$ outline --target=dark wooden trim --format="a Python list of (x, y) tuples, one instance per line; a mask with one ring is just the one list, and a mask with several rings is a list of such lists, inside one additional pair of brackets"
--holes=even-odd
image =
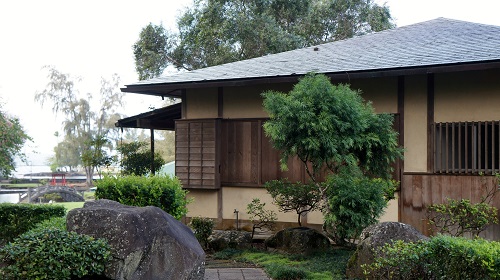
[(181, 117), (182, 119), (186, 119), (187, 109), (187, 102), (186, 93), (186, 89), (181, 90), (182, 93), (181, 94)]
[[(122, 92), (128, 92), (142, 94), (159, 96), (182, 97), (182, 89), (195, 88), (223, 87), (236, 86), (245, 86), (263, 84), (288, 83), (296, 83), (300, 79), (304, 74), (299, 74), (284, 76), (261, 77), (253, 78), (243, 78), (227, 80), (216, 80), (169, 83), (145, 84), (126, 85), (126, 87), (121, 89)], [(389, 77), (399, 76), (418, 75), (433, 73), (455, 72), (466, 71), (484, 70), (496, 68), (500, 68), (500, 60), (494, 60), (492, 61), (433, 65), (414, 67), (397, 68), (370, 70), (336, 72), (332, 73), (323, 73), (331, 78), (332, 81), (339, 80), (345, 80), (366, 78)]]
[(150, 170), (152, 175), (156, 174), (155, 173), (154, 166), (155, 153), (154, 136), (154, 129), (150, 129), (150, 136), (151, 154), (151, 163)]
[(434, 172), (434, 145), (433, 136), (434, 134), (432, 130), (434, 122), (434, 105), (435, 89), (435, 85), (434, 74), (430, 73), (431, 74), (427, 74), (427, 168), (428, 172)]
[(223, 189), (221, 188), (217, 190), (217, 218), (219, 223), (222, 223), (223, 219)]
[(218, 87), (218, 118), (223, 118), (223, 87)]
[[(404, 132), (405, 116), (404, 110), (405, 94), (405, 76), (399, 76), (397, 83), (397, 111), (399, 118), (399, 124), (398, 131), (399, 135), (398, 139), (398, 143), (400, 147), (404, 147), (404, 138), (405, 130)], [(404, 171), (404, 159), (398, 159), (398, 164), (397, 164), (399, 175), (399, 179), (400, 181), (399, 185), (400, 194), (399, 192), (400, 199), (398, 199), (398, 222), (401, 217), (401, 211), (402, 207), (401, 202), (401, 198), (403, 190), (402, 184), (403, 184), (402, 176)]]

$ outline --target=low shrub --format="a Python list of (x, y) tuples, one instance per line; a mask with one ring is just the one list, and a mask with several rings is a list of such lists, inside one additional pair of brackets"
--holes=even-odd
[(485, 202), (473, 203), (467, 199), (463, 199), (457, 200), (448, 198), (446, 203), (436, 204), (429, 206), (428, 211), (429, 224), (435, 227), (437, 232), (453, 236), (463, 236), (469, 234), (473, 236), (478, 236), (480, 232), (484, 231), (486, 227), (492, 224), (498, 224), (498, 219), (497, 215), (498, 211), (496, 207), (492, 206)]
[(376, 258), (373, 264), (363, 266), (364, 271), (366, 276), (377, 279), (500, 279), (500, 242), (488, 241), (480, 238), (472, 239), (439, 235), (433, 238), (429, 241), (424, 241), (413, 243), (405, 243), (401, 241), (382, 247), (383, 257)]
[(294, 280), (305, 279), (307, 276), (307, 272), (302, 269), (285, 265), (279, 264), (270, 264), (265, 267), (267, 272), (272, 279), (277, 280)]
[(102, 274), (110, 257), (110, 250), (109, 246), (105, 240), (95, 239), (89, 236), (52, 228), (48, 228), (43, 230), (25, 233), (4, 247), (0, 249), (0, 260), (7, 266), (0, 268), (0, 278), (8, 280), (11, 279), (71, 279), (75, 277), (91, 276)]
[(253, 224), (252, 231), (252, 240), (256, 229), (261, 229), (274, 230), (276, 225), (277, 217), (276, 213), (272, 210), (268, 210), (264, 208), (266, 203), (261, 202), (259, 198), (254, 198), (251, 203), (247, 204), (247, 214), (249, 214), (249, 218)]
[(64, 206), (58, 205), (20, 204), (2, 203), (0, 205), (0, 244), (10, 242), (15, 238), (33, 228), (38, 223), (53, 217), (63, 217), (66, 211)]
[(52, 229), (57, 229), (65, 231), (66, 229), (66, 217), (53, 217), (36, 224), (32, 229), (27, 232), (31, 233), (36, 232), (40, 232), (44, 230), (49, 228)]
[(116, 201), (122, 204), (141, 207), (148, 206), (155, 206), (160, 208), (174, 217), (179, 220), (187, 213), (187, 205), (190, 201), (186, 197), (187, 191), (183, 190), (180, 181), (175, 177), (160, 175), (145, 177), (129, 175), (131, 176), (115, 177), (108, 176), (95, 182), (96, 188), (95, 197), (98, 199), (107, 199)]
[(195, 236), (202, 246), (206, 249), (208, 248), (208, 239), (212, 233), (215, 224), (213, 220), (209, 218), (203, 217), (193, 217), (191, 220), (190, 225), (194, 232)]
[(237, 249), (233, 248), (227, 248), (220, 251), (214, 253), (213, 256), (214, 259), (224, 260), (228, 260), (233, 258), (242, 254), (242, 250)]
[(341, 169), (339, 173), (328, 177), (325, 183), (327, 196), (327, 204), (324, 210), (324, 229), (335, 242), (340, 245), (353, 245), (360, 235), (363, 229), (373, 224), (377, 223), (378, 219), (383, 213), (390, 199), (394, 197), (394, 193), (396, 182), (392, 180), (387, 180), (379, 178), (370, 178), (362, 174), (360, 170), (350, 169)]

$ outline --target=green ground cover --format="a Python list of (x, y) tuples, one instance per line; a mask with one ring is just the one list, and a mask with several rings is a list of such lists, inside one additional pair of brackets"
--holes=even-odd
[(352, 250), (337, 248), (333, 248), (328, 250), (307, 255), (292, 255), (253, 249), (251, 250), (245, 250), (227, 249), (214, 254), (214, 258), (229, 259), (237, 262), (252, 263), (264, 268), (266, 272), (271, 278), (276, 280), (283, 279), (309, 279), (318, 280), (345, 279), (345, 274), (347, 262), (354, 251)]

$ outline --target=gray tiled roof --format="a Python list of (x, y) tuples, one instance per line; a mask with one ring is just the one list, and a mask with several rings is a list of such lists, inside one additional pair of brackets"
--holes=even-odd
[(500, 60), (500, 26), (493, 26), (443, 18), (433, 20), (384, 31), (315, 46), (212, 67), (174, 74), (136, 83), (129, 86), (134, 86), (158, 84), (184, 83), (282, 76), (299, 75), (314, 71), (320, 73), (335, 73), (405, 68), (412, 67), (446, 65), (459, 63), (480, 62), (495, 60)]

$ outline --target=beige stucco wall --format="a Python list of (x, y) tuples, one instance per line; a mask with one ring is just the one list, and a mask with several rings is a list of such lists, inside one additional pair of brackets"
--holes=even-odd
[(374, 108), (377, 113), (397, 113), (397, 86), (398, 82), (396, 77), (390, 77), (386, 78), (377, 78), (357, 80), (353, 80), (351, 83), (351, 88), (355, 89), (359, 89), (361, 91), (361, 95), (365, 101), (371, 101)]
[(404, 156), (404, 172), (427, 172), (427, 78), (424, 74), (419, 76), (411, 76), (405, 78), (404, 114), (404, 145), (405, 149)]
[(191, 89), (186, 91), (186, 118), (189, 119), (216, 118), (217, 118), (218, 114), (218, 92), (217, 88), (199, 90), (201, 89)]
[(188, 210), (187, 217), (194, 217), (201, 216), (199, 217), (217, 218), (218, 209), (217, 198), (217, 190), (202, 190), (190, 189), (187, 198), (193, 200), (188, 206)]
[(268, 114), (264, 110), (262, 104), (263, 100), (261, 94), (270, 89), (282, 92), (288, 92), (292, 89), (292, 84), (273, 84), (275, 85), (261, 86), (239, 87), (228, 87), (224, 88), (223, 101), (223, 118), (267, 118)]
[[(262, 202), (266, 203), (265, 209), (272, 210), (277, 214), (279, 222), (286, 222), (295, 223), (297, 220), (297, 215), (294, 213), (285, 213), (279, 212), (278, 208), (272, 203), (272, 198), (263, 188), (247, 187), (221, 187), (223, 207), (222, 213), (225, 220), (232, 220), (236, 219), (235, 209), (239, 211), (238, 216), (239, 220), (249, 220), (249, 216), (246, 212), (247, 205), (255, 198), (259, 198)], [(217, 218), (217, 190), (190, 190), (187, 198), (192, 198), (195, 200), (188, 205), (188, 217), (202, 216), (201, 217)], [(380, 221), (398, 221), (398, 205), (397, 200), (392, 200), (389, 205)], [(323, 224), (323, 214), (319, 211), (315, 211), (307, 214), (307, 223), (320, 225)]]
[(438, 74), (435, 75), (435, 122), (477, 121), (485, 121), (500, 120), (500, 85), (499, 81), (500, 75), (500, 70), (485, 70), (481, 71)]
[(255, 198), (259, 198), (261, 202), (266, 203), (266, 209), (275, 211), (280, 222), (296, 222), (298, 216), (294, 213), (285, 213), (279, 212), (277, 207), (272, 203), (272, 199), (271, 197), (264, 188), (246, 187), (223, 187), (223, 219), (236, 219), (234, 209), (239, 210), (239, 219), (249, 219), (249, 216), (246, 212), (247, 205)]

